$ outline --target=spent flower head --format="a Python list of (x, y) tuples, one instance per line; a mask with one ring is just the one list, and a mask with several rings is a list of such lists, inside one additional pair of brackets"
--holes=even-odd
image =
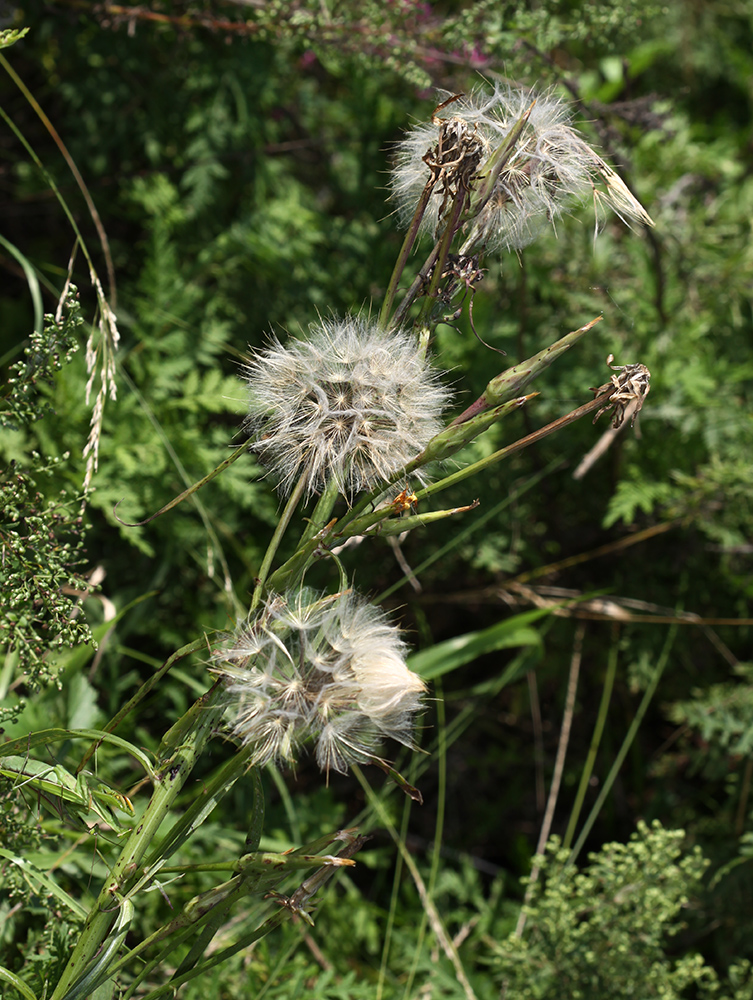
[[(570, 125), (571, 112), (559, 97), (497, 85), (492, 93), (478, 90), (441, 104), (445, 118), (435, 114), (430, 122), (416, 124), (399, 144), (391, 180), (392, 194), (401, 223), (408, 226), (428, 180), (436, 178), (419, 230), (435, 237), (448, 215), (448, 202), (460, 189), (466, 190), (472, 172), (471, 187), (477, 191), (494, 163), (494, 154), (509, 141), (516, 125), (528, 115), (485, 204), (470, 223), (462, 254), (481, 248), (517, 250), (529, 244), (575, 202), (591, 195), (597, 212), (597, 228), (605, 209), (611, 209), (627, 224), (634, 221), (652, 226), (652, 220), (618, 175)], [(475, 211), (472, 197), (469, 212)]]
[(294, 594), (270, 596), (254, 620), (241, 626), (215, 655), (212, 669), (226, 679), (228, 708), (233, 732), (244, 744), (254, 746), (253, 764), (295, 760), (298, 746), (313, 741), (318, 766), (345, 773), (349, 764), (377, 759), (375, 751), (382, 739), (389, 736), (410, 747), (414, 715), (421, 707), (426, 684), (405, 665), (406, 648), (398, 631), (378, 608), (350, 591), (332, 596), (318, 596), (306, 588)]
[(288, 494), (299, 477), (304, 476), (307, 495), (321, 491), (332, 478), (341, 492), (350, 497), (389, 479), (419, 453), (441, 427), (439, 416), (450, 395), (420, 352), (416, 338), (404, 332), (387, 332), (361, 315), (339, 320), (322, 320), (310, 328), (309, 337), (282, 345), (277, 340), (250, 359), (244, 370), (249, 392), (249, 406), (244, 428), (253, 439), (252, 447), (278, 480), (281, 491)]

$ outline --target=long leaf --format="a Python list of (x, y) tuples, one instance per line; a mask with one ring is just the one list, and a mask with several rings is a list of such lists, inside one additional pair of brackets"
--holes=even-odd
[(9, 970), (0, 966), (0, 979), (9, 983), (27, 1000), (36, 1000), (36, 997), (32, 990), (17, 976)]
[(5, 756), (22, 755), (26, 754), (36, 747), (66, 740), (80, 738), (110, 743), (124, 750), (138, 760), (150, 778), (154, 778), (154, 772), (150, 759), (142, 750), (126, 740), (101, 730), (52, 728), (35, 732), (1, 745)]
[(51, 878), (43, 871), (25, 859), (17, 856), (4, 849), (0, 848), (0, 856), (17, 866), (22, 871), (29, 882), (42, 894), (52, 894), (62, 903), (71, 910), (79, 917), (83, 919), (87, 917), (87, 910), (77, 901), (71, 897)]
[(505, 648), (537, 645), (541, 642), (538, 632), (527, 626), (548, 614), (551, 608), (531, 610), (504, 620), (486, 629), (459, 636), (413, 654), (408, 660), (409, 667), (426, 680), (444, 675), (472, 661), (482, 655)]
[(42, 333), (43, 323), (43, 303), (38, 279), (33, 266), (25, 256), (12, 244), (0, 234), (0, 243), (18, 262), (23, 269), (33, 306), (34, 316), (34, 330), (38, 333)]

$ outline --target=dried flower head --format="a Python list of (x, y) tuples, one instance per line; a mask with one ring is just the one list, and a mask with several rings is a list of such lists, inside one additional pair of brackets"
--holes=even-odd
[(254, 621), (241, 627), (215, 656), (213, 670), (226, 678), (228, 702), (234, 734), (245, 744), (254, 745), (253, 762), (294, 761), (298, 746), (312, 740), (320, 769), (345, 773), (350, 763), (375, 760), (375, 749), (384, 737), (391, 737), (410, 747), (413, 716), (421, 707), (425, 683), (405, 665), (405, 646), (398, 631), (377, 608), (350, 591), (330, 597), (318, 597), (305, 588), (294, 595), (270, 597)]
[(612, 364), (614, 357), (611, 353), (605, 361), (619, 375), (612, 375), (609, 382), (597, 388), (591, 388), (597, 397), (611, 388), (615, 390), (606, 404), (597, 411), (593, 419), (593, 424), (604, 413), (612, 410), (612, 427), (617, 430), (629, 416), (631, 428), (650, 390), (650, 370), (641, 363), (619, 366)]
[[(559, 97), (496, 85), (493, 93), (478, 91), (441, 105), (452, 118), (433, 117), (432, 121), (414, 126), (399, 145), (391, 185), (401, 224), (408, 225), (429, 178), (436, 180), (420, 229), (434, 236), (447, 215), (448, 198), (468, 182), (469, 164), (475, 171), (474, 182), (477, 188), (496, 150), (500, 149), (526, 114), (525, 124), (494, 185), (491, 196), (472, 223), (461, 253), (480, 248), (518, 250), (531, 243), (548, 224), (552, 224), (573, 202), (592, 195), (597, 213), (597, 226), (605, 208), (613, 211), (628, 225), (632, 220), (651, 226), (652, 220), (611, 167), (592, 149), (570, 125), (571, 113)], [(454, 155), (448, 156), (443, 148), (451, 141)]]
[(362, 316), (323, 321), (311, 327), (309, 337), (283, 346), (277, 341), (251, 359), (244, 370), (249, 392), (249, 410), (244, 426), (254, 440), (253, 447), (264, 464), (277, 476), (281, 490), (286, 493), (304, 475), (307, 494), (321, 491), (332, 478), (347, 497), (383, 482), (419, 453), (440, 428), (439, 416), (450, 395), (419, 351), (416, 338), (403, 332), (386, 332)]

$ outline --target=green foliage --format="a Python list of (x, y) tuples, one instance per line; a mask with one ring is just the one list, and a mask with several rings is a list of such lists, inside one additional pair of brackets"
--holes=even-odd
[(0, 426), (18, 429), (19, 425), (32, 423), (50, 411), (50, 404), (43, 394), (45, 389), (52, 385), (56, 374), (69, 362), (79, 347), (77, 339), (83, 321), (76, 287), (70, 286), (65, 301), (60, 303), (60, 316), (45, 315), (43, 330), (31, 332), (28, 345), (24, 350), (25, 360), (17, 362), (10, 367), (9, 375), (2, 394), (2, 409), (0, 413)]
[[(395, 599), (424, 661), (447, 682), (448, 724), (428, 716), (424, 739), (448, 742), (444, 859), (419, 866), (477, 997), (518, 996), (640, 996), (750, 998), (750, 863), (749, 755), (750, 672), (730, 666), (749, 654), (745, 630), (684, 628), (639, 734), (591, 835), (593, 844), (626, 839), (636, 816), (657, 816), (703, 846), (717, 876), (706, 893), (699, 853), (680, 854), (680, 834), (643, 827), (628, 845), (605, 843), (582, 872), (552, 848), (531, 902), (523, 941), (512, 937), (521, 902), (511, 879), (472, 870), (527, 872), (555, 752), (573, 633), (564, 599), (604, 591), (605, 624), (588, 624), (572, 740), (554, 825), (563, 830), (592, 729), (611, 642), (633, 668), (618, 672), (591, 784), (603, 783), (636, 711), (636, 692), (655, 671), (664, 629), (624, 617), (681, 607), (712, 619), (749, 616), (751, 509), (751, 178), (748, 170), (753, 40), (745, 4), (642, 3), (414, 3), (217, 5), (200, 15), (172, 4), (118, 15), (28, 1), (21, 14), (32, 30), (8, 55), (67, 145), (105, 222), (118, 281), (118, 399), (108, 401), (88, 515), (87, 562), (105, 571), (102, 599), (119, 611), (157, 591), (116, 621), (96, 661), (82, 658), (88, 634), (70, 592), (83, 590), (78, 507), (59, 496), (80, 494), (91, 414), (83, 402), (88, 377), (73, 302), (59, 323), (47, 323), (4, 391), (3, 525), (6, 656), (0, 680), (10, 738), (46, 728), (96, 729), (114, 715), (175, 648), (229, 626), (244, 613), (279, 504), (248, 455), (177, 510), (137, 529), (120, 523), (142, 520), (226, 458), (246, 406), (237, 363), (272, 330), (295, 334), (322, 313), (341, 313), (379, 301), (400, 244), (383, 191), (391, 147), (411, 117), (426, 118), (438, 102), (431, 85), (464, 92), (484, 74), (547, 87), (582, 101), (582, 127), (618, 163), (658, 224), (645, 240), (609, 224), (595, 243), (584, 212), (515, 258), (489, 262), (474, 302), (474, 323), (484, 340), (512, 356), (502, 360), (474, 339), (465, 316), (437, 331), (436, 345), (464, 408), (495, 374), (603, 312), (604, 322), (539, 381), (540, 398), (472, 443), (458, 460), (478, 460), (579, 404), (605, 378), (604, 357), (648, 365), (653, 385), (635, 434), (627, 428), (581, 484), (568, 473), (598, 435), (586, 420), (447, 492), (447, 507), (481, 499), (479, 511), (413, 531), (394, 549), (385, 537), (340, 557), (375, 592), (401, 586), (395, 551), (418, 573), (421, 595), (404, 586)], [(139, 816), (146, 802), (137, 756), (106, 742), (81, 774), (71, 744), (9, 755), (1, 801), (2, 964), (22, 973), (39, 998), (58, 975), (80, 930), (77, 913), (46, 885), (86, 904), (121, 850), (115, 831), (135, 821), (113, 803), (127, 793)], [(188, 996), (394, 996), (432, 987), (436, 996), (468, 996), (432, 927), (422, 936), (425, 907), (412, 881), (392, 873), (393, 847), (376, 842), (323, 898), (313, 931), (287, 926), (181, 990)], [(73, 236), (41, 173), (8, 143), (3, 248), (9, 291), (1, 297), (0, 355), (7, 364), (32, 326), (28, 289), (63, 284)], [(356, 822), (362, 794), (344, 779), (326, 790), (304, 762), (273, 786), (263, 849), (283, 850)], [(175, 665), (117, 732), (142, 754), (157, 755), (162, 734), (207, 686), (201, 655)], [(251, 810), (249, 787), (239, 780), (179, 856), (185, 866), (241, 855)], [(12, 95), (4, 103), (69, 203), (88, 243), (97, 238), (63, 160), (31, 107)], [(134, 935), (152, 933), (218, 880), (193, 871), (180, 880), (141, 887)], [(417, 779), (427, 804), (410, 815), (413, 854), (436, 838), (443, 777), (435, 765)], [(505, 652), (514, 622), (499, 595), (518, 613), (520, 601), (557, 602), (557, 615), (517, 633), (525, 652)], [(648, 543), (590, 562), (580, 556), (677, 519), (679, 526)], [(216, 939), (222, 948), (253, 928), (259, 911), (241, 906)], [(196, 773), (199, 788), (233, 752), (216, 740)], [(508, 577), (569, 558), (554, 578), (520, 587)], [(176, 822), (192, 802), (186, 790), (173, 806)]]
[[(4, 597), (0, 614), (0, 646), (5, 656), (1, 694), (4, 699), (14, 674), (21, 674), (28, 691), (32, 693), (53, 682), (57, 674), (49, 654), (54, 650), (92, 640), (88, 624), (78, 614), (75, 592), (86, 592), (87, 584), (76, 569), (84, 563), (83, 542), (83, 520), (76, 501), (67, 499), (64, 490), (57, 499), (45, 498), (44, 483), (69, 456), (45, 460), (33, 451), (26, 467), (8, 453), (3, 456), (7, 462), (0, 476), (0, 506), (3, 510), (1, 588)], [(44, 393), (77, 349), (76, 336), (82, 322), (75, 288), (70, 288), (60, 319), (47, 315), (43, 331), (32, 333), (24, 360), (13, 365), (2, 402), (0, 425), (19, 431), (52, 409)], [(0, 720), (14, 719), (23, 708), (23, 701), (0, 708)]]
[(539, 645), (541, 641), (538, 632), (527, 626), (543, 616), (547, 612), (533, 611), (506, 619), (482, 632), (472, 633), (456, 637), (443, 643), (438, 643), (426, 650), (413, 654), (410, 659), (410, 665), (413, 670), (426, 679), (434, 679), (475, 660), (482, 655), (504, 648)]
[(461, 23), (466, 33), (473, 26), (480, 34), (482, 30), (487, 33), (488, 43), (495, 48), (520, 43), (521, 38), (530, 46), (543, 54), (564, 46), (582, 56), (586, 53), (602, 53), (606, 49), (624, 49), (630, 47), (641, 35), (641, 20), (660, 17), (663, 12), (662, 4), (637, 0), (621, 3), (616, 0), (600, 3), (571, 0), (551, 0), (532, 6), (508, 2), (500, 3), (495, 0), (483, 0), (466, 10)]
[(749, 756), (753, 747), (753, 667), (749, 664), (738, 664), (734, 672), (741, 678), (737, 681), (711, 685), (706, 688), (694, 690), (692, 699), (673, 703), (668, 713), (674, 723), (688, 727), (698, 733), (702, 740), (723, 751), (724, 755)]
[[(706, 866), (698, 848), (682, 857), (683, 831), (666, 831), (657, 822), (650, 828), (642, 821), (627, 844), (607, 844), (589, 856), (589, 864), (583, 871), (568, 863), (570, 853), (553, 840), (540, 860), (541, 870), (524, 910), (528, 926), (523, 938), (511, 933), (506, 940), (491, 944), (493, 967), (507, 996), (541, 999), (565, 995), (582, 1000), (602, 998), (648, 997), (681, 998), (692, 985), (702, 997), (719, 996), (717, 976), (696, 953), (673, 959), (671, 938), (684, 928), (682, 911), (689, 906)], [(743, 969), (745, 982), (734, 996), (753, 997), (753, 978)]]
[(28, 28), (16, 29), (4, 29), (0, 30), (0, 48), (5, 48), (11, 46), (21, 39), (31, 30)]
[(671, 484), (664, 482), (649, 482), (642, 476), (636, 472), (634, 477), (622, 479), (618, 484), (614, 494), (610, 501), (608, 509), (604, 518), (604, 527), (609, 528), (621, 519), (628, 525), (634, 522), (638, 513), (651, 514), (657, 505), (667, 502), (672, 495)]

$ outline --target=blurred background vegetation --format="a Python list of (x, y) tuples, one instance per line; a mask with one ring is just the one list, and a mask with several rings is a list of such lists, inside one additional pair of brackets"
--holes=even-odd
[[(401, 241), (387, 196), (390, 151), (409, 122), (432, 114), (438, 88), (460, 93), (486, 78), (557, 91), (575, 103), (580, 129), (620, 171), (656, 222), (654, 231), (633, 235), (616, 221), (595, 240), (589, 211), (578, 211), (517, 256), (489, 260), (474, 302), (475, 327), (506, 359), (476, 341), (465, 320), (439, 329), (436, 347), (464, 408), (491, 377), (602, 313), (603, 321), (536, 384), (541, 397), (472, 446), (479, 458), (581, 404), (609, 375), (604, 359), (648, 365), (653, 388), (637, 424), (579, 481), (571, 473), (605, 428), (582, 421), (454, 489), (442, 507), (482, 500), (477, 511), (409, 535), (401, 550), (411, 566), (446, 545), (415, 591), (404, 584), (386, 599), (418, 648), (490, 626), (531, 607), (556, 607), (536, 624), (540, 643), (490, 654), (444, 676), (424, 721), (423, 746), (444, 753), (419, 763), (424, 806), (412, 810), (404, 837), (419, 866), (429, 870), (443, 796), (447, 804), (432, 897), (452, 932), (472, 928), (460, 951), (478, 996), (559, 996), (550, 952), (497, 957), (493, 946), (515, 927), (554, 765), (573, 650), (582, 641), (580, 677), (553, 832), (565, 835), (611, 665), (615, 675), (604, 734), (585, 796), (584, 814), (592, 807), (660, 661), (666, 664), (641, 726), (585, 844), (627, 843), (639, 820), (686, 832), (673, 898), (690, 898), (677, 921), (670, 905), (656, 954), (677, 977), (664, 987), (646, 979), (633, 994), (607, 940), (598, 976), (573, 971), (573, 996), (701, 996), (706, 974), (676, 971), (698, 953), (727, 983), (725, 996), (747, 997), (736, 962), (753, 958), (753, 696), (751, 692), (753, 280), (753, 16), (746, 0), (477, 2), (156, 2), (143, 5), (29, 0), (6, 12), (5, 27), (28, 25), (32, 31), (3, 55), (48, 118), (83, 177), (108, 237), (111, 268), (84, 198), (49, 129), (4, 69), (0, 139), (0, 360), (5, 371), (21, 360), (35, 322), (28, 277), (14, 247), (34, 269), (46, 312), (55, 312), (75, 237), (49, 182), (53, 178), (83, 235), (119, 319), (118, 396), (106, 404), (97, 470), (82, 525), (77, 520), (90, 420), (83, 349), (34, 390), (41, 419), (13, 421), (0, 440), (4, 488), (21, 472), (42, 519), (37, 545), (52, 531), (61, 565), (102, 580), (83, 610), (101, 639), (96, 657), (67, 661), (62, 685), (28, 687), (6, 656), (3, 706), (25, 711), (5, 724), (8, 737), (50, 726), (101, 726), (171, 652), (201, 635), (230, 627), (246, 602), (277, 513), (277, 500), (249, 455), (175, 511), (140, 529), (118, 522), (141, 520), (217, 465), (236, 442), (244, 403), (238, 362), (271, 333), (295, 335), (318, 315), (378, 305)], [(186, 996), (294, 996), (303, 983), (320, 996), (410, 995), (432, 976), (434, 996), (466, 996), (443, 949), (413, 940), (424, 904), (406, 874), (395, 878), (395, 848), (378, 828), (354, 877), (329, 889), (310, 934), (288, 926)], [(295, 773), (267, 780), (269, 843), (287, 843), (353, 823), (366, 801), (355, 778), (333, 776), (327, 788), (310, 760)], [(17, 874), (6, 870), (5, 965), (63, 955), (75, 924), (44, 925), (55, 904), (38, 896), (14, 909)], [(151, 749), (207, 682), (203, 658), (172, 672), (125, 737)], [(364, 591), (377, 595), (404, 577), (387, 539), (343, 556)], [(6, 791), (0, 824), (44, 864), (74, 835), (17, 819), (17, 792)], [(238, 790), (200, 831), (195, 852), (236, 850), (243, 839), (247, 798)], [(96, 299), (81, 254), (73, 266), (84, 319), (93, 321)], [(71, 886), (101, 874), (94, 848), (64, 869)], [(646, 832), (668, 879), (675, 841), (654, 843)], [(138, 780), (108, 749), (122, 792)], [(49, 176), (38, 170), (8, 119), (31, 145)], [(140, 599), (108, 632), (101, 623)], [(640, 924), (640, 901), (619, 920)], [(155, 892), (147, 924), (166, 904)], [(211, 767), (231, 749), (217, 740)], [(697, 847), (711, 864), (690, 864)]]

